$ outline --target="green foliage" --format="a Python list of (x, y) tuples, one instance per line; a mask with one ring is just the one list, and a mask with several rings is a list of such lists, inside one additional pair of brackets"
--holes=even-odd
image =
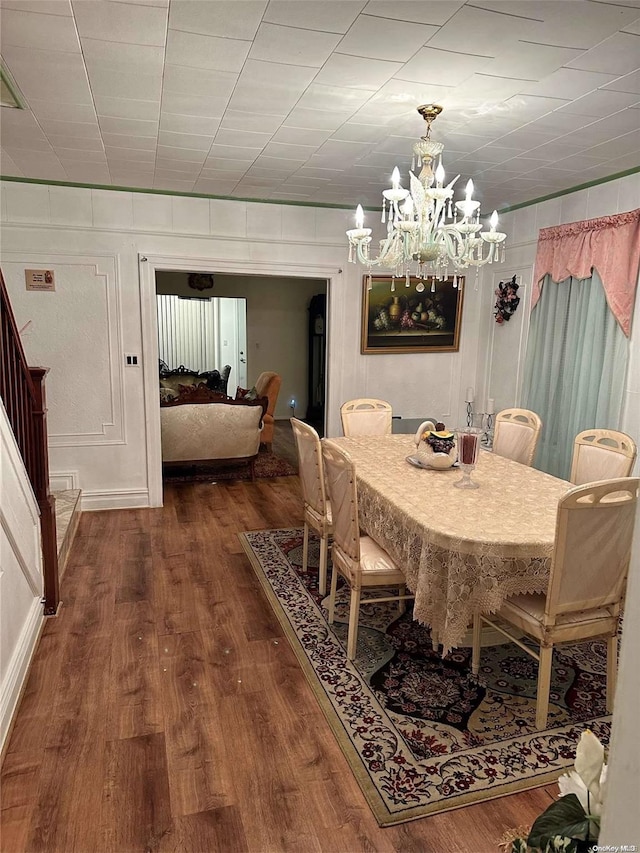
[(586, 814), (576, 794), (568, 794), (555, 801), (536, 819), (526, 840), (519, 838), (514, 839), (511, 846), (511, 853), (529, 853), (534, 850), (543, 853), (587, 853), (598, 838), (599, 830), (598, 820)]

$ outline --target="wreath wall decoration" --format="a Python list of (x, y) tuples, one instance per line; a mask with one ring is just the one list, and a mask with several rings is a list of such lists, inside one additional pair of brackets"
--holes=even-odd
[(516, 310), (520, 302), (520, 298), (517, 294), (519, 287), (516, 280), (515, 274), (510, 281), (499, 282), (497, 289), (495, 290), (496, 300), (494, 308), (494, 316), (497, 324), (502, 324), (509, 320)]

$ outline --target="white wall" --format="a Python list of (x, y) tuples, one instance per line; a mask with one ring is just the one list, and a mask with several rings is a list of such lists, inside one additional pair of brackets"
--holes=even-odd
[[(253, 385), (259, 374), (264, 370), (274, 371), (282, 376), (282, 385), (275, 413), (276, 418), (283, 419), (291, 416), (289, 402), (294, 397), (296, 401), (296, 414), (304, 416), (307, 406), (308, 364), (308, 305), (313, 294), (326, 292), (326, 280), (255, 276), (235, 276), (216, 274), (214, 292), (217, 297), (245, 297), (247, 302), (247, 379), (249, 386)], [(194, 294), (187, 284), (188, 273), (159, 272), (156, 277), (158, 293)], [(229, 394), (233, 393), (238, 384), (237, 377), (232, 373), (229, 384)]]
[(0, 400), (0, 751), (8, 732), (12, 716), (17, 704), (43, 620), (43, 610), (41, 599), (43, 593), (39, 511), (3, 405)]
[[(332, 279), (328, 308), (328, 435), (340, 434), (339, 406), (352, 397), (371, 396), (387, 398), (399, 415), (412, 418), (434, 413), (450, 424), (459, 423), (465, 409), (461, 389), (472, 383), (482, 348), (478, 333), (480, 296), (471, 279), (465, 291), (460, 353), (387, 355), (360, 355), (361, 268), (348, 263), (345, 231), (353, 222), (349, 211), (4, 182), (0, 186), (2, 225), (2, 266), (19, 327), (31, 321), (22, 338), (30, 362), (50, 366), (48, 384), (51, 480), (56, 485), (83, 489), (83, 510), (149, 505), (143, 368), (124, 367), (124, 353), (141, 353), (143, 316), (148, 306), (142, 306), (138, 256), (206, 259), (223, 273), (258, 274)], [(25, 292), (24, 268), (54, 268), (56, 275), (56, 293)]]

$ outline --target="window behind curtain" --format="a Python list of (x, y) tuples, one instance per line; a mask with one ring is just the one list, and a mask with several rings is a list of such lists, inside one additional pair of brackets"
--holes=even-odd
[(545, 276), (541, 297), (532, 312), (525, 368), (522, 405), (538, 413), (544, 423), (535, 463), (537, 468), (568, 480), (575, 436), (583, 430), (593, 428), (618, 428), (621, 415), (624, 386), (628, 357), (628, 341), (607, 304), (601, 279), (594, 268), (591, 278), (583, 279), (570, 278), (560, 283), (552, 281), (549, 275)]

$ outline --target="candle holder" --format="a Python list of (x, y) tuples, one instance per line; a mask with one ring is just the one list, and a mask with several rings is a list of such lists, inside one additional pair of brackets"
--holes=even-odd
[(490, 411), (487, 415), (487, 421), (485, 434), (483, 440), (483, 442), (486, 437), (486, 441), (484, 442), (488, 448), (492, 449), (493, 435), (493, 425), (494, 413)]
[(462, 478), (453, 484), (455, 487), (463, 489), (476, 489), (480, 486), (471, 479), (471, 473), (475, 469), (479, 453), (481, 433), (481, 429), (472, 427), (467, 427), (458, 431), (457, 437), (458, 457), (458, 461), (463, 473)]
[(481, 442), (487, 449), (492, 449), (493, 429), (493, 422), (494, 414), (491, 412), (484, 412), (482, 413), (477, 413), (479, 422), (478, 425), (482, 431)]
[(473, 420), (473, 405), (471, 401), (467, 401), (466, 406), (466, 411), (467, 427), (471, 427)]

